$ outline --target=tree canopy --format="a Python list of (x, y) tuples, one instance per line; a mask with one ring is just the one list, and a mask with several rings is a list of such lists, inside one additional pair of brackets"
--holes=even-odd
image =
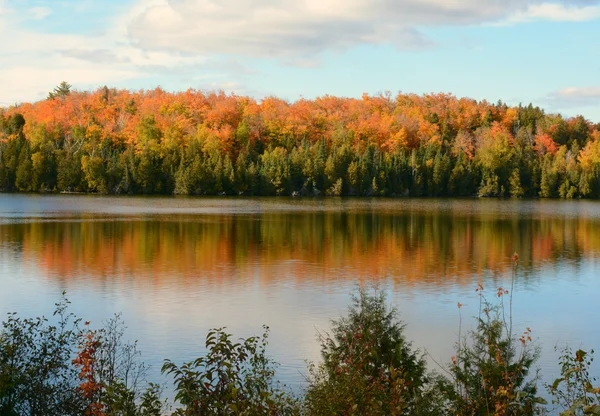
[(249, 97), (191, 90), (171, 94), (161, 89), (133, 91), (104, 87), (92, 92), (74, 90), (64, 81), (43, 101), (0, 109), (0, 191), (63, 191), (67, 192), (262, 195), (451, 196), (467, 195), (529, 197), (600, 197), (600, 126), (580, 116), (571, 118), (546, 113), (538, 107), (485, 102), (446, 94), (384, 94), (354, 98), (327, 96), (291, 102), (271, 96), (259, 101)]

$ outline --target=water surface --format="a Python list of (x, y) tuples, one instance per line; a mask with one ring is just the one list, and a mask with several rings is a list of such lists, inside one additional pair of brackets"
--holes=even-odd
[(127, 337), (139, 340), (144, 360), (153, 365), (152, 380), (160, 382), (159, 368), (163, 358), (184, 361), (201, 354), (205, 335), (209, 328), (225, 326), (237, 336), (260, 334), (263, 323), (271, 327), (270, 352), (281, 365), (279, 377), (290, 385), (301, 385), (305, 372), (305, 359), (317, 360), (320, 352), (314, 333), (328, 328), (330, 319), (342, 314), (356, 285), (375, 284), (389, 292), (389, 302), (397, 307), (407, 324), (407, 336), (439, 362), (449, 362), (458, 333), (459, 315), (456, 302), (466, 304), (462, 309), (463, 330), (469, 327), (479, 304), (475, 286), (481, 282), (493, 298), (496, 288), (511, 286), (512, 267), (510, 257), (517, 251), (520, 261), (514, 289), (515, 326), (520, 330), (530, 326), (543, 349), (540, 366), (547, 380), (557, 372), (555, 345), (600, 349), (600, 326), (597, 321), (600, 286), (600, 203), (589, 201), (489, 200), (471, 199), (342, 199), (109, 197), (61, 195), (0, 195), (0, 312), (17, 311), (26, 315), (50, 314), (62, 291), (66, 290), (75, 313), (98, 324), (120, 311), (128, 326)]

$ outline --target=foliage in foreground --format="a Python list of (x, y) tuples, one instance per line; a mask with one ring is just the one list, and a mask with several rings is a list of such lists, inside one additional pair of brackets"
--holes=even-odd
[(83, 414), (83, 398), (77, 393), (78, 379), (76, 370), (71, 363), (73, 348), (77, 343), (78, 326), (79, 320), (66, 312), (66, 303), (58, 303), (54, 314), (58, 323), (52, 324), (44, 317), (29, 319), (20, 318), (14, 313), (9, 314), (7, 320), (3, 322), (0, 338), (0, 415), (6, 416), (29, 415), (48, 415), (52, 414), (71, 415)]
[(278, 384), (273, 382), (275, 371), (275, 363), (265, 355), (269, 330), (265, 325), (263, 337), (252, 337), (234, 342), (231, 334), (226, 333), (223, 328), (212, 330), (207, 334), (205, 346), (208, 354), (193, 361), (179, 366), (169, 360), (165, 361), (162, 371), (173, 376), (176, 394), (175, 399), (181, 407), (173, 414), (182, 416), (205, 415), (289, 415), (299, 414), (298, 402)]
[[(545, 403), (537, 394), (538, 373), (530, 376), (540, 351), (532, 345), (531, 331), (528, 327), (517, 339), (513, 333), (511, 312), (506, 316), (504, 304), (494, 305), (490, 304), (483, 294), (483, 285), (477, 289), (480, 296), (480, 309), (476, 328), (470, 332), (468, 337), (459, 340), (456, 353), (449, 368), (451, 383), (446, 385), (448, 407), (452, 414), (469, 415), (537, 415), (542, 409), (541, 405)], [(502, 299), (510, 292), (499, 287), (497, 296)]]
[(310, 377), (305, 402), (308, 413), (316, 415), (347, 414), (364, 414), (379, 415), (402, 414), (416, 414), (422, 405), (424, 388), (427, 381), (424, 358), (419, 351), (413, 351), (403, 332), (405, 326), (398, 319), (397, 311), (386, 306), (384, 292), (372, 296), (362, 289), (354, 298), (348, 312), (348, 316), (332, 321), (332, 328), (330, 333), (319, 334), (323, 361), (320, 365), (311, 364), (309, 368)]
[(563, 416), (594, 415), (600, 415), (600, 386), (595, 385), (599, 379), (590, 375), (590, 370), (593, 360), (593, 350), (589, 353), (580, 349), (574, 352), (569, 347), (565, 347), (561, 351), (560, 365), (561, 369), (561, 376), (554, 381), (552, 385), (546, 386), (554, 398), (552, 402), (564, 411), (559, 414)]
[(52, 320), (44, 317), (24, 319), (11, 312), (3, 323), (0, 335), (0, 416), (84, 415), (89, 416), (114, 415), (141, 416), (160, 416), (165, 408), (159, 397), (159, 388), (154, 384), (145, 385), (144, 379), (146, 368), (139, 359), (139, 352), (135, 345), (123, 341), (123, 323), (117, 316), (106, 323), (105, 327), (99, 330), (90, 330), (88, 322), (81, 324), (81, 320), (67, 311), (68, 300), (58, 303)]
[[(193, 361), (179, 365), (166, 359), (162, 371), (173, 378), (175, 396), (174, 415), (455, 415), (529, 415), (556, 412), (568, 416), (600, 414), (600, 389), (591, 373), (592, 353), (563, 349), (561, 360), (561, 376), (547, 389), (553, 397), (554, 408), (548, 409), (537, 393), (537, 373), (532, 374), (538, 351), (532, 343), (529, 330), (514, 336), (511, 315), (512, 303), (505, 305), (506, 290), (498, 288), (499, 304), (487, 302), (480, 285), (480, 311), (475, 328), (464, 338), (460, 336), (452, 362), (444, 369), (446, 376), (427, 372), (424, 357), (404, 336), (404, 326), (395, 309), (387, 307), (384, 293), (361, 290), (354, 296), (347, 316), (334, 320), (330, 331), (318, 334), (322, 350), (322, 362), (310, 365), (304, 397), (295, 397), (275, 381), (276, 364), (267, 356), (268, 327), (262, 336), (236, 340), (223, 328), (211, 330), (206, 337), (206, 354)], [(145, 382), (146, 367), (141, 363), (136, 345), (123, 342), (123, 322), (117, 316), (100, 329), (94, 330), (67, 311), (67, 300), (57, 304), (54, 318), (23, 319), (10, 313), (0, 332), (0, 416), (32, 415), (155, 416), (166, 414), (168, 407), (160, 398), (161, 387)]]
[(158, 416), (162, 414), (164, 404), (160, 400), (160, 387), (152, 383), (145, 383), (145, 378), (147, 366), (139, 360), (141, 354), (137, 347), (137, 343), (130, 344), (123, 341), (124, 325), (118, 315), (106, 322), (104, 327), (98, 330), (89, 329), (89, 322), (85, 322), (85, 326), (78, 334), (79, 342), (76, 355), (72, 362), (79, 372), (78, 376), (80, 381), (77, 391), (84, 401), (86, 415), (100, 416), (105, 415)]

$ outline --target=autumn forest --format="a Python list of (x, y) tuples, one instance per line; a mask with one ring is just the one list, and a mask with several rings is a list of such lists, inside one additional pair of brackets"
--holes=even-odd
[(600, 126), (580, 117), (564, 118), (531, 105), (514, 107), (443, 94), (422, 95), (398, 94), (363, 95), (360, 99), (328, 96), (291, 102), (271, 96), (260, 101), (249, 97), (193, 90), (171, 94), (159, 88), (138, 92), (104, 87), (92, 92), (72, 91), (70, 85), (63, 83), (41, 101), (0, 109), (0, 191), (67, 192), (122, 194), (242, 195), (464, 196), (600, 198)]

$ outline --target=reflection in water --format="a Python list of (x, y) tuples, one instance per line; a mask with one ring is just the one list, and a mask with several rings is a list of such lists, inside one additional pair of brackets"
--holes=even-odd
[[(510, 270), (509, 257), (517, 251), (526, 270), (536, 265), (597, 257), (600, 252), (600, 233), (596, 232), (599, 220), (586, 218), (520, 218), (517, 211), (512, 218), (496, 218), (486, 215), (457, 215), (438, 213), (368, 213), (313, 212), (295, 213), (271, 213), (248, 215), (182, 215), (75, 219), (42, 221), (36, 220), (0, 224), (0, 245), (21, 248), (23, 257), (44, 269), (48, 275), (63, 279), (77, 279), (82, 276), (107, 279), (134, 274), (148, 276), (156, 286), (174, 279), (190, 283), (200, 279), (205, 284), (218, 285), (232, 283), (239, 285), (253, 283), (255, 278), (264, 284), (283, 277), (282, 268), (317, 284), (325, 284), (331, 280), (364, 278), (373, 279), (390, 278), (403, 285), (425, 285), (444, 286), (473, 283), (473, 279), (487, 271), (502, 273)], [(251, 273), (257, 264), (261, 265), (261, 276)]]
[(239, 337), (259, 333), (262, 323), (272, 326), (270, 351), (282, 365), (282, 378), (289, 383), (302, 382), (303, 358), (318, 359), (315, 329), (327, 329), (328, 320), (343, 312), (355, 283), (378, 283), (385, 288), (407, 322), (407, 335), (439, 361), (447, 362), (452, 353), (458, 319), (456, 302), (461, 300), (465, 319), (477, 312), (476, 282), (481, 281), (490, 289), (506, 284), (511, 271), (510, 256), (516, 251), (520, 258), (515, 307), (516, 325), (531, 326), (543, 345), (542, 370), (548, 376), (556, 362), (551, 347), (568, 342), (591, 347), (600, 345), (593, 304), (600, 285), (598, 261), (600, 250), (600, 203), (581, 201), (420, 200), (289, 199), (142, 198), (0, 195), (0, 308), (1, 313), (13, 310), (29, 315), (49, 314), (61, 290), (66, 289), (78, 314), (97, 323), (122, 310), (132, 338), (139, 339), (146, 361), (154, 365), (156, 379), (163, 357), (179, 361), (196, 357), (207, 329), (225, 325)]

